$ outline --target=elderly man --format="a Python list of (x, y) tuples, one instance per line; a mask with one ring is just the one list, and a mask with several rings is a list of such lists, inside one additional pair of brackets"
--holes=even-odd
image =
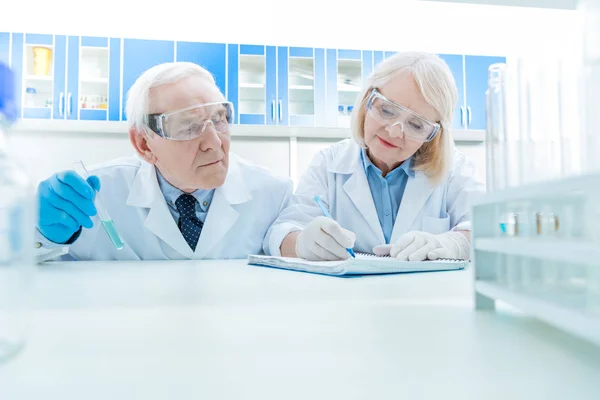
[[(91, 175), (86, 181), (73, 171), (63, 171), (40, 183), (38, 190), (39, 216), (37, 226), (37, 244), (41, 251), (68, 245), (68, 254), (61, 257), (79, 260), (146, 260), (243, 258), (266, 249), (265, 234), (291, 196), (293, 188), (291, 180), (275, 176), (265, 169), (245, 161), (230, 153), (230, 129), (234, 114), (232, 104), (226, 101), (209, 72), (196, 64), (179, 62), (155, 66), (140, 76), (129, 91), (126, 107), (130, 140), (138, 157), (119, 159), (102, 164), (90, 171)], [(100, 193), (105, 206), (124, 242), (124, 247), (114, 246), (102, 227), (94, 202), (96, 192)]]

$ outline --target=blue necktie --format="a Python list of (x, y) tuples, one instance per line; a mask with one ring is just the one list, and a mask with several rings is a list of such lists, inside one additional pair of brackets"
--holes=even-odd
[(179, 221), (178, 226), (184, 238), (192, 250), (195, 251), (196, 246), (203, 226), (203, 223), (196, 216), (195, 208), (197, 201), (192, 195), (187, 194), (183, 194), (176, 200), (175, 204), (179, 213)]

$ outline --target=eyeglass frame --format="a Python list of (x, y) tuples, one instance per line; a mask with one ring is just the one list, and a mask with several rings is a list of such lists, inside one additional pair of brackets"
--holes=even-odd
[[(147, 114), (148, 122), (148, 128), (163, 138), (169, 140), (179, 141), (192, 140), (190, 139), (175, 139), (169, 136), (164, 132), (163, 123), (163, 118), (166, 118), (177, 113), (187, 111), (202, 106), (229, 104), (231, 108), (231, 113), (226, 116), (228, 125), (232, 125), (234, 120), (235, 112), (233, 103), (228, 101), (221, 101), (219, 102), (203, 103), (159, 114)], [(206, 128), (206, 124), (205, 123), (202, 134)], [(213, 127), (214, 129), (214, 122)]]
[[(367, 98), (366, 107), (366, 111), (369, 112), (372, 107), (375, 98), (379, 98), (384, 101), (389, 103), (412, 115), (421, 119), (433, 125), (435, 129), (434, 130), (427, 139), (422, 141), (424, 143), (432, 141), (437, 135), (441, 129), (441, 122), (433, 122), (419, 114), (410, 109), (406, 107), (396, 103), (390, 100), (382, 94), (379, 91), (376, 87), (373, 87), (372, 90)], [(417, 141), (421, 142), (421, 140), (417, 139), (407, 136), (410, 140)], [(402, 129), (403, 133), (404, 135), (404, 129)]]

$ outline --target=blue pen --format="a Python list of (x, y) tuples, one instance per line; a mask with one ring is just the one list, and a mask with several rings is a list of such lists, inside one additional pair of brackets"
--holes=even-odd
[[(318, 205), (322, 212), (324, 216), (328, 218), (333, 219), (333, 218), (327, 209), (318, 195), (317, 194), (314, 198), (314, 199)], [(356, 258), (355, 254), (352, 248), (346, 248), (347, 252), (354, 258)]]

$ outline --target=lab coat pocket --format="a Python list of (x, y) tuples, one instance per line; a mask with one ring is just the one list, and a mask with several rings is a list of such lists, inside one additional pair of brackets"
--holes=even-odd
[(422, 226), (422, 230), (433, 234), (437, 234), (447, 232), (450, 230), (450, 217), (446, 214), (447, 216), (443, 218), (438, 218), (427, 216), (423, 216)]

